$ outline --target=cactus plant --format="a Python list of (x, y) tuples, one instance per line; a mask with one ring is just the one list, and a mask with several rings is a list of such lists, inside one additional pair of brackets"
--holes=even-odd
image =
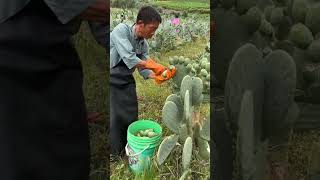
[[(202, 158), (207, 159), (210, 153), (210, 147), (208, 143), (210, 139), (210, 127), (209, 129), (210, 124), (208, 119), (202, 123), (199, 117), (201, 103), (202, 97), (202, 80), (198, 77), (193, 77), (186, 75), (183, 79), (181, 83), (180, 91), (179, 95), (173, 94), (168, 96), (162, 111), (162, 118), (164, 123), (177, 137), (178, 138), (173, 140), (176, 142), (179, 140), (179, 142), (184, 144), (182, 160), (183, 167), (184, 171), (187, 171), (192, 157), (192, 148), (194, 144), (199, 146), (195, 146), (199, 150), (199, 154)], [(158, 163), (161, 165), (168, 156), (173, 149), (172, 146), (168, 146), (167, 144), (172, 145), (171, 140), (172, 136), (167, 137), (161, 144), (157, 154)], [(173, 117), (178, 118), (173, 120)], [(167, 152), (160, 152), (165, 151)]]

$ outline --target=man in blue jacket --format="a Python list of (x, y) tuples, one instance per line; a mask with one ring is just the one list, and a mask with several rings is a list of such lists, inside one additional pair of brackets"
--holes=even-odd
[(174, 76), (175, 71), (167, 71), (167, 77), (163, 78), (161, 75), (167, 68), (157, 63), (149, 57), (148, 44), (146, 40), (152, 37), (157, 29), (162, 20), (159, 13), (153, 8), (149, 6), (147, 6), (140, 9), (137, 16), (136, 23), (132, 26), (122, 23), (116, 26), (111, 33), (110, 40), (110, 120), (111, 161), (116, 161), (123, 152), (127, 141), (126, 138), (128, 126), (138, 118), (138, 109), (135, 80), (132, 74), (136, 68), (144, 79), (154, 79), (159, 84), (170, 79)]

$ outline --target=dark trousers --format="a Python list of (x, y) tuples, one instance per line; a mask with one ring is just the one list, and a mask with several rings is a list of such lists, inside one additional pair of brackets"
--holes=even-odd
[(124, 149), (127, 142), (127, 130), (129, 125), (133, 122), (137, 120), (138, 116), (138, 107), (136, 91), (136, 86), (134, 78), (132, 75), (134, 69), (129, 70), (123, 62), (122, 60), (118, 65), (110, 70), (110, 130), (111, 154), (120, 154)]
[(82, 89), (82, 68), (76, 51), (70, 41), (74, 31), (74, 26), (70, 23), (64, 25), (60, 23), (56, 17), (43, 1), (31, 1), (24, 9), (0, 25), (0, 145), (0, 180), (89, 180), (90, 157), (88, 129), (84, 99)]

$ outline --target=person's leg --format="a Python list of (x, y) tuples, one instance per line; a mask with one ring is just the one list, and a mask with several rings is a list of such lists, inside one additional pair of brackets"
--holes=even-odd
[(110, 85), (110, 131), (111, 153), (113, 155), (119, 155), (124, 150), (127, 140), (127, 129), (130, 124), (136, 120), (137, 120), (138, 112), (137, 96), (136, 93), (135, 84), (131, 84), (121, 87), (113, 86), (115, 85)]

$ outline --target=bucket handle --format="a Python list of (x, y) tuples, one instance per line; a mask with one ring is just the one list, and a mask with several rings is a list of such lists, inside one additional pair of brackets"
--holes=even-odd
[(151, 146), (150, 145), (149, 143), (146, 147), (147, 148), (145, 148), (139, 152), (135, 154), (131, 155), (129, 155), (128, 148), (128, 144), (129, 146), (128, 142), (125, 147), (126, 154), (129, 156), (135, 156), (139, 155)]

